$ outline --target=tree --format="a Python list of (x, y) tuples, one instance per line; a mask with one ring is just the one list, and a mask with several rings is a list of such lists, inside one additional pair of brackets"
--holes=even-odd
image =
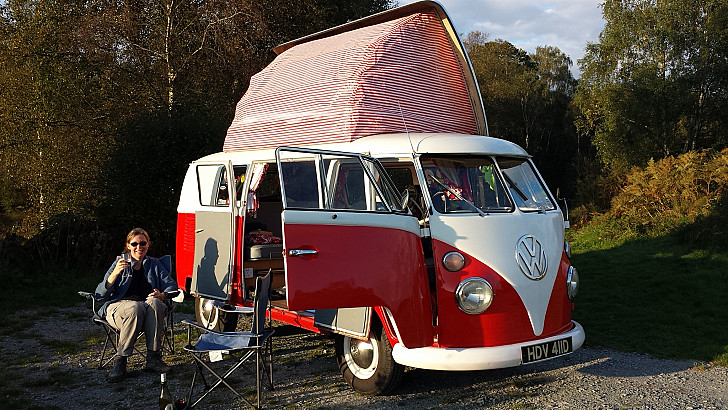
[(568, 189), (572, 188), (574, 177), (567, 171), (571, 166), (577, 143), (572, 123), (571, 98), (577, 82), (570, 73), (571, 60), (556, 47), (538, 47), (535, 54), (530, 54), (503, 40), (487, 41), (487, 36), (479, 32), (471, 32), (465, 38), (465, 44), (480, 88), (488, 121), (490, 135), (518, 143), (531, 154), (550, 185)]
[(607, 22), (597, 44), (588, 44), (586, 55), (579, 63), (583, 73), (575, 100), (579, 110), (577, 126), (581, 135), (591, 138), (602, 161), (611, 168), (623, 169), (632, 165), (645, 165), (650, 158), (661, 158), (703, 148), (723, 148), (728, 142), (728, 133), (724, 119), (728, 113), (728, 2), (721, 0), (606, 0), (603, 5), (603, 15)]
[(100, 159), (106, 155), (108, 129), (95, 117), (102, 103), (103, 95), (94, 91), (98, 77), (84, 55), (75, 51), (72, 29), (79, 21), (81, 10), (72, 2), (50, 1), (44, 2), (22, 1), (9, 1), (3, 10), (3, 40), (0, 44), (0, 67), (3, 98), (0, 102), (0, 152), (4, 182), (9, 192), (26, 193), (14, 203), (27, 215), (15, 230), (24, 233), (32, 233), (38, 230), (42, 222), (53, 215), (69, 212), (86, 212), (97, 203), (94, 187), (79, 182), (97, 173)]
[(190, 161), (220, 149), (237, 103), (248, 86), (249, 78), (274, 58), (272, 46), (391, 7), (390, 0), (355, 1), (309, 0), (294, 2), (279, 0), (167, 0), (163, 1), (45, 0), (10, 0), (0, 3), (0, 185), (3, 233), (19, 233), (30, 238), (59, 215), (70, 214), (69, 220), (95, 221), (116, 233), (128, 231), (132, 225), (142, 225), (156, 232), (157, 242), (172, 242), (175, 225), (175, 210), (184, 173)]

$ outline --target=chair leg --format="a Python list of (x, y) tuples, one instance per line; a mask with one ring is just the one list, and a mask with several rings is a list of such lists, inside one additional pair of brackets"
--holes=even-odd
[(166, 330), (165, 331), (164, 337), (167, 343), (167, 346), (171, 354), (175, 354), (174, 329), (174, 323), (173, 314), (171, 310), (167, 316), (167, 328), (169, 329), (168, 334)]
[[(204, 368), (218, 379), (215, 383), (204, 392), (195, 402), (190, 405), (190, 408), (195, 406), (201, 402), (205, 397), (221, 384), (225, 386), (248, 405), (252, 407), (256, 407), (236, 390), (225, 380), (228, 377), (242, 365), (247, 358), (255, 352), (250, 352), (246, 354), (246, 358), (242, 359), (229, 369), (222, 376), (203, 361), (201, 357), (199, 357), (195, 354), (191, 354), (198, 368), (195, 374), (199, 371), (200, 374), (204, 381), (204, 376), (202, 368)], [(192, 388), (194, 387), (195, 377), (193, 375), (193, 384), (190, 390), (190, 402), (192, 398)], [(258, 408), (260, 408), (260, 403), (258, 403)], [(207, 383), (205, 381), (206, 386), (207, 388)]]
[[(103, 328), (106, 334), (106, 338), (104, 344), (99, 360), (99, 368), (102, 368), (111, 362), (117, 350), (118, 340), (118, 334), (105, 326)], [(110, 351), (113, 350), (113, 354), (105, 361), (104, 360), (106, 356), (107, 351)]]

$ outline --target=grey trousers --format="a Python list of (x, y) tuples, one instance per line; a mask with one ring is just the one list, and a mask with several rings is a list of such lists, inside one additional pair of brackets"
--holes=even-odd
[(148, 351), (160, 351), (164, 334), (165, 320), (167, 309), (166, 304), (158, 299), (149, 297), (144, 302), (125, 300), (112, 303), (108, 306), (106, 318), (109, 324), (120, 331), (119, 343), (117, 350), (117, 356), (132, 356), (134, 344), (142, 331), (144, 332)]

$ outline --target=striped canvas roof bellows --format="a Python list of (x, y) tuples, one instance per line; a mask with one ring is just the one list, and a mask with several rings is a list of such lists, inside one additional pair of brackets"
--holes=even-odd
[(403, 132), (443, 132), (477, 134), (477, 125), (463, 73), (464, 69), (457, 58), (440, 19), (433, 10), (413, 14), (397, 19), (297, 45), (283, 52), (267, 67), (252, 77), (249, 88), (236, 107), (236, 113), (225, 140), (223, 151), (354, 141), (367, 135)]

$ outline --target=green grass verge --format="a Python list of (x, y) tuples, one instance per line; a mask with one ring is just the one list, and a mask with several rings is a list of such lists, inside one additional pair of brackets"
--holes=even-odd
[(620, 350), (646, 353), (663, 358), (711, 361), (728, 367), (728, 310), (724, 307), (728, 296), (728, 249), (702, 247), (684, 242), (684, 236), (677, 233), (655, 238), (631, 240), (619, 235), (608, 220), (571, 233), (569, 240), (573, 250), (572, 262), (579, 272), (581, 282), (573, 317), (584, 326), (587, 336), (587, 345), (608, 347)]
[(33, 308), (64, 307), (74, 306), (85, 300), (78, 295), (78, 291), (85, 291), (94, 292), (96, 285), (101, 281), (104, 272), (83, 273), (82, 271), (66, 270), (54, 270), (49, 272), (26, 272), (22, 274), (15, 273), (4, 290), (3, 296), (0, 300), (0, 320), (4, 320), (7, 315), (19, 310)]

